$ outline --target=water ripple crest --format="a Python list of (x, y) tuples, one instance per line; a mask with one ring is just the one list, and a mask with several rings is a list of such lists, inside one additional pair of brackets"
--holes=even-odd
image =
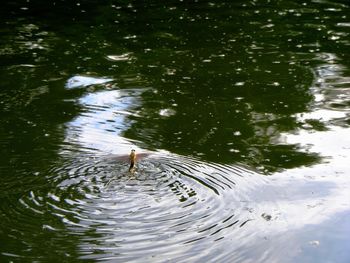
[[(141, 255), (159, 262), (167, 258), (198, 257), (193, 251), (202, 250), (209, 246), (226, 247), (231, 237), (238, 235), (247, 222), (254, 220), (252, 212), (248, 207), (250, 201), (248, 196), (251, 189), (262, 183), (264, 179), (253, 172), (237, 166), (206, 163), (191, 158), (160, 154), (152, 154), (138, 162), (136, 173), (130, 173), (126, 162), (121, 157), (89, 157), (77, 158), (50, 172), (56, 175), (48, 179), (57, 186), (45, 194), (41, 191), (31, 192), (30, 196), (22, 199), (22, 205), (37, 213), (44, 209), (50, 209), (50, 213), (60, 218), (66, 227), (81, 237), (81, 246), (82, 258), (93, 259), (89, 251), (97, 251), (100, 259), (103, 254), (107, 260), (120, 259), (131, 261), (139, 259)], [(233, 253), (228, 249), (224, 249), (225, 253)]]

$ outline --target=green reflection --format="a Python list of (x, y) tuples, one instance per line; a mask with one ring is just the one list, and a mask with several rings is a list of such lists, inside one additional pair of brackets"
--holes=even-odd
[[(347, 111), (350, 104), (348, 88), (350, 70), (349, 43), (350, 28), (348, 20), (349, 5), (347, 1), (219, 1), (169, 1), (162, 3), (155, 1), (82, 1), (7, 1), (0, 7), (0, 125), (1, 156), (0, 161), (1, 223), (0, 232), (1, 254), (7, 258), (7, 253), (27, 256), (34, 261), (44, 258), (51, 260), (51, 250), (56, 250), (55, 258), (66, 256), (79, 257), (78, 246), (82, 238), (75, 235), (44, 205), (42, 215), (25, 214), (19, 217), (25, 210), (19, 200), (24, 196), (30, 200), (31, 190), (44, 196), (57, 187), (56, 174), (49, 169), (71, 161), (62, 152), (68, 143), (71, 152), (80, 152), (82, 145), (65, 141), (70, 122), (90, 111), (78, 103), (81, 97), (101, 91), (135, 89), (144, 90), (137, 105), (122, 110), (129, 111), (125, 119), (128, 123), (111, 124), (108, 130), (137, 141), (141, 147), (151, 150), (163, 149), (186, 156), (199, 156), (202, 160), (223, 163), (244, 163), (265, 173), (316, 164), (322, 161), (323, 154), (308, 151), (304, 146), (287, 143), (282, 136), (305, 130), (312, 132), (329, 130), (332, 125), (348, 128), (350, 124), (348, 115), (323, 120), (316, 112), (325, 108), (323, 113)], [(113, 86), (96, 85), (70, 90), (65, 89), (66, 80), (77, 75), (114, 78)], [(48, 223), (59, 230), (42, 229)], [(93, 238), (97, 235), (92, 229), (85, 234)], [(311, 114), (301, 120), (301, 113)], [(20, 226), (27, 221), (27, 230)], [(96, 123), (106, 121), (95, 118)]]

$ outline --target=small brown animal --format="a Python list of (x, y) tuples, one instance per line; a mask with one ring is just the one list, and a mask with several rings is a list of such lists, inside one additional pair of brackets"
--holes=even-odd
[(130, 172), (134, 169), (136, 161), (136, 153), (134, 149), (132, 149), (130, 154), (129, 157), (130, 161), (130, 165), (129, 170)]

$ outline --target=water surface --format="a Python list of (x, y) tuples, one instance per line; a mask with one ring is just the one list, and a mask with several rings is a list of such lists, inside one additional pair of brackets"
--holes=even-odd
[[(0, 160), (0, 256), (3, 261), (50, 261), (65, 258), (67, 262), (85, 261), (122, 262), (349, 262), (349, 239), (350, 183), (348, 168), (350, 143), (349, 135), (350, 30), (348, 1), (262, 1), (169, 1), (162, 3), (155, 1), (112, 1), (56, 2), (36, 1), (8, 1), (2, 4), (0, 20), (0, 137), (2, 156)], [(143, 154), (133, 175), (128, 172), (127, 154), (133, 149)]]

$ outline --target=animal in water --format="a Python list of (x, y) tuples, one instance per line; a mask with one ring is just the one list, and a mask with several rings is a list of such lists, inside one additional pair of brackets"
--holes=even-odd
[(130, 155), (129, 154), (130, 165), (129, 170), (130, 172), (134, 171), (135, 167), (136, 159), (136, 153), (134, 149), (132, 149)]

